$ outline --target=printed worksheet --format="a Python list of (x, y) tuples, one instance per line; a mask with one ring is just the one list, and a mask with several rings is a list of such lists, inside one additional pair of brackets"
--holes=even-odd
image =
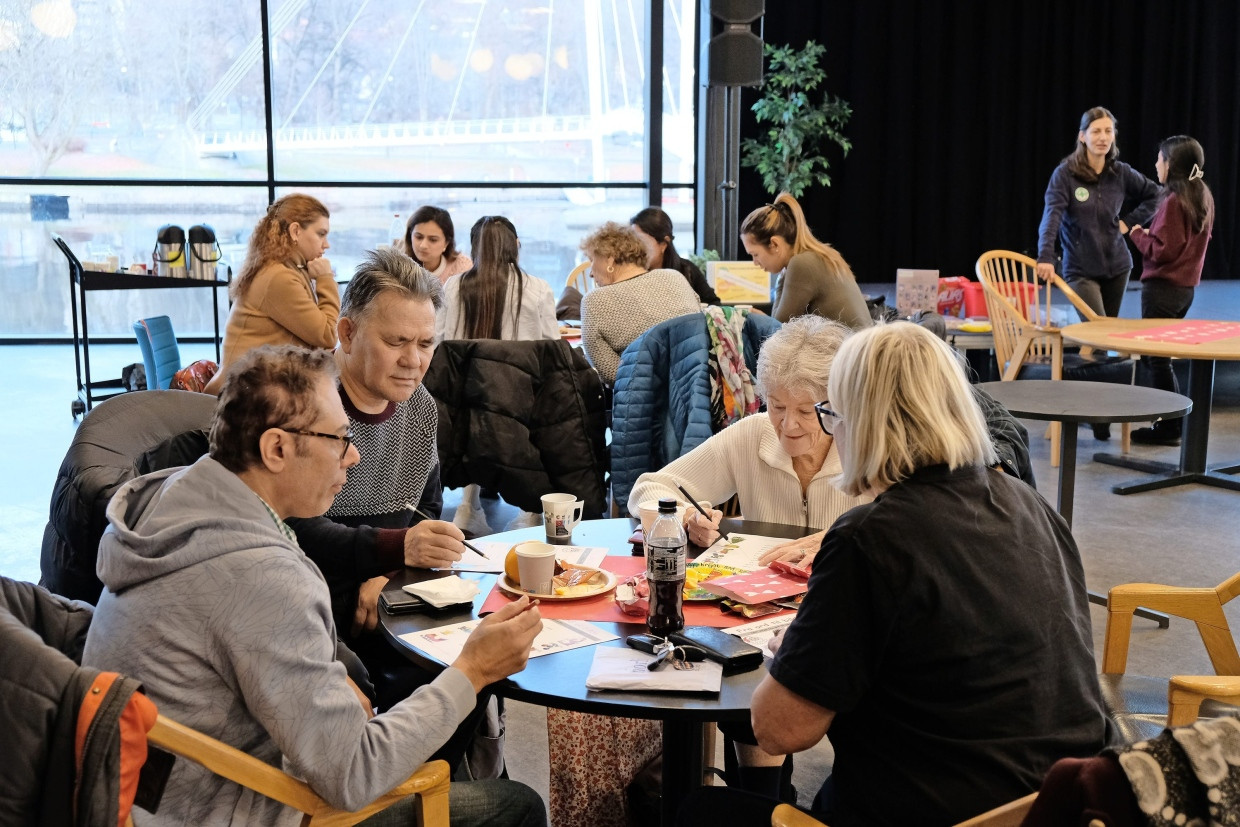
[(767, 551), (776, 546), (789, 542), (788, 538), (776, 538), (735, 533), (731, 533), (722, 536), (694, 561), (728, 566), (746, 571), (753, 571), (763, 566), (757, 561)]
[(779, 632), (787, 628), (795, 618), (795, 615), (786, 614), (776, 617), (766, 618), (722, 630), (727, 633), (739, 637), (744, 641), (762, 649), (767, 659), (774, 657), (767, 647), (767, 643)]
[[(587, 621), (572, 621), (543, 618), (543, 629), (534, 640), (531, 648), (530, 657), (536, 657), (618, 639), (618, 637)], [(401, 639), (423, 653), (445, 664), (451, 664), (460, 654), (470, 633), (477, 627), (481, 619), (468, 621), (401, 635)]]
[[(466, 549), (462, 558), (451, 567), (456, 570), (497, 573), (504, 572), (504, 559), (514, 543), (470, 541), (482, 554)], [(606, 547), (557, 546), (556, 558), (563, 563), (599, 568), (608, 551)]]

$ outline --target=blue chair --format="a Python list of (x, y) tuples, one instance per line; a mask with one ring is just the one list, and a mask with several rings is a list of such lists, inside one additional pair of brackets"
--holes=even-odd
[(182, 367), (177, 340), (168, 316), (157, 316), (133, 322), (133, 328), (142, 354), (145, 367), (148, 390), (168, 390), (175, 374)]

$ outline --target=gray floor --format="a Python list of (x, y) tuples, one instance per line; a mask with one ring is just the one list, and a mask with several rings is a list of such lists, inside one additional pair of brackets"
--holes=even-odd
[[(1099, 592), (1122, 582), (1145, 581), (1213, 587), (1240, 567), (1240, 494), (1196, 485), (1129, 496), (1111, 494), (1110, 486), (1139, 477), (1137, 473), (1091, 462), (1095, 449), (1118, 450), (1117, 439), (1103, 446), (1081, 429), (1074, 532), (1081, 548), (1089, 585)], [(0, 574), (37, 581), (39, 548), (54, 474), (75, 430), (68, 406), (74, 394), (72, 349), (62, 346), (0, 347), (0, 383), (5, 389), (0, 405), (0, 455), (5, 473), (0, 474)], [(1170, 630), (1157, 630), (1152, 623), (1137, 621), (1129, 670), (1155, 675), (1209, 673), (1209, 661), (1191, 624), (1173, 621)], [(514, 703), (511, 707), (508, 751), (511, 774), (546, 794), (547, 774), (545, 717), (541, 709)], [(1240, 363), (1219, 364), (1209, 452), (1214, 464), (1240, 460)], [(1040, 492), (1053, 502), (1057, 485), (1041, 423), (1028, 422)], [(799, 758), (796, 784), (804, 796), (812, 795), (829, 767), (830, 751), (824, 745)], [(135, 346), (95, 347), (97, 373), (104, 376), (139, 358)], [(487, 501), (493, 528), (501, 528), (516, 511), (501, 503)], [(1179, 449), (1133, 446), (1134, 455), (1173, 460)], [(1215, 318), (1240, 318), (1215, 301), (1197, 301), (1203, 314)], [(1094, 607), (1095, 643), (1100, 651), (1105, 611)], [(182, 348), (185, 361), (209, 355), (207, 346)], [(1226, 293), (1239, 296), (1226, 306), (1240, 311), (1239, 283)], [(1240, 620), (1240, 606), (1228, 611), (1233, 625)]]

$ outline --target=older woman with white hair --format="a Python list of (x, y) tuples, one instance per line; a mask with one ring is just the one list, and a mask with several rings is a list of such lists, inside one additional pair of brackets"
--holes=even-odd
[[(757, 387), (767, 406), (767, 414), (743, 418), (660, 470), (640, 475), (628, 500), (630, 511), (635, 517), (642, 502), (667, 497), (683, 499), (676, 486), (682, 485), (696, 497), (718, 504), (737, 494), (745, 519), (802, 526), (818, 532), (769, 550), (762, 562), (778, 559), (800, 560), (817, 551), (826, 528), (851, 507), (869, 501), (869, 496), (846, 494), (831, 481), (842, 471), (833, 437), (821, 431), (813, 405), (827, 397), (827, 384), (836, 351), (852, 331), (844, 325), (819, 316), (807, 315), (792, 319), (764, 343), (757, 362)], [(690, 508), (686, 515), (686, 529), (696, 545), (707, 546), (717, 539), (720, 514), (716, 509), (710, 522)]]
[[(953, 824), (1036, 790), (1045, 772), (1058, 758), (1094, 756), (1107, 743), (1107, 727), (1095, 672), (1089, 611), (1081, 560), (1067, 523), (1031, 487), (993, 469), (997, 458), (983, 415), (949, 346), (915, 324), (892, 324), (858, 332), (841, 345), (831, 370), (828, 399), (817, 406), (822, 432), (832, 436), (840, 457), (842, 490), (850, 496), (875, 498), (834, 521), (815, 560), (808, 592), (751, 704), (752, 724), (760, 747), (773, 753), (806, 750), (829, 733), (835, 754), (833, 769), (813, 803), (814, 816), (833, 824)], [(769, 820), (773, 803), (731, 790), (689, 798), (685, 824), (716, 824), (721, 811), (735, 824)]]

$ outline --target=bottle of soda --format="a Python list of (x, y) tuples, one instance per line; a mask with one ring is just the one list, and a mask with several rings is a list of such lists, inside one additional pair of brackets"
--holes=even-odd
[(687, 535), (677, 511), (676, 499), (659, 499), (658, 514), (645, 539), (647, 577), (650, 589), (647, 624), (651, 634), (662, 637), (684, 628), (683, 597), (686, 569)]

